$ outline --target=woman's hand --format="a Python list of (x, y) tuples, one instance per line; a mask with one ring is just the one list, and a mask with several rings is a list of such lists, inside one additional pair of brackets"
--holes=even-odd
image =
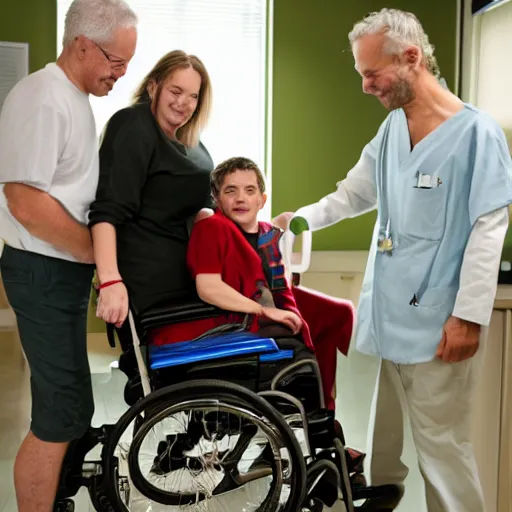
[(118, 328), (120, 328), (128, 316), (128, 295), (126, 287), (122, 282), (119, 282), (100, 290), (96, 311), (96, 316), (108, 323), (113, 324)]
[(283, 324), (286, 326), (295, 334), (299, 333), (302, 328), (302, 321), (299, 316), (291, 311), (278, 309), (273, 307), (272, 308), (264, 307), (262, 310), (262, 315), (266, 318), (270, 319), (274, 322)]
[(214, 215), (215, 212), (212, 209), (208, 208), (203, 208), (195, 215), (194, 220), (194, 224), (199, 222)]

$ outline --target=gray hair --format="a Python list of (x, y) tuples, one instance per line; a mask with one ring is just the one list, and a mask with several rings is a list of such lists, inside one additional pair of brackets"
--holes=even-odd
[(136, 27), (138, 19), (135, 13), (124, 0), (74, 0), (71, 4), (66, 14), (63, 41), (64, 46), (70, 43), (77, 37), (82, 35), (98, 43), (106, 43), (111, 40), (116, 29)]
[(421, 49), (426, 67), (436, 78), (440, 78), (440, 72), (436, 57), (434, 55), (434, 46), (430, 43), (429, 39), (417, 17), (414, 14), (395, 9), (384, 8), (380, 11), (371, 13), (362, 20), (354, 25), (353, 29), (349, 35), (349, 39), (351, 46), (359, 39), (365, 35), (382, 33), (387, 36), (388, 41), (384, 48), (385, 51), (390, 54), (397, 54), (409, 45), (414, 45)]

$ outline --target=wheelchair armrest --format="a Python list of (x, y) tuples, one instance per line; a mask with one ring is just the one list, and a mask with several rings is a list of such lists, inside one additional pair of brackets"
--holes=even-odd
[[(140, 312), (131, 304), (130, 309), (134, 322), (136, 331), (141, 344), (145, 344), (145, 338), (149, 330), (159, 327), (185, 322), (216, 317), (228, 313), (220, 309), (204, 302), (195, 297), (185, 299), (169, 301), (163, 301)], [(113, 324), (107, 324), (107, 338), (110, 346), (115, 348), (115, 335), (116, 329)], [(127, 320), (121, 329), (127, 332), (127, 338), (134, 338), (130, 334), (130, 328)], [(121, 343), (121, 347), (131, 345), (132, 341)]]
[(216, 307), (202, 301), (198, 298), (188, 300), (172, 301), (161, 303), (145, 310), (138, 315), (134, 314), (136, 321), (144, 331), (154, 328), (184, 322), (215, 317), (227, 313)]

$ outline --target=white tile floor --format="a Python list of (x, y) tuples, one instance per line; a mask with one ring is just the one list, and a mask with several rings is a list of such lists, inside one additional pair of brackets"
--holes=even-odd
[[(30, 394), (28, 376), (15, 332), (2, 331), (0, 337), (0, 512), (16, 512), (16, 507), (12, 479), (12, 467), (17, 448), (28, 428), (30, 411)], [(365, 450), (369, 413), (378, 361), (353, 351), (348, 358), (340, 357), (337, 387), (337, 408), (339, 420), (343, 423), (348, 444), (360, 449)], [(96, 406), (93, 423), (97, 425), (107, 422), (114, 422), (125, 409), (122, 393), (124, 378), (118, 371), (110, 372), (109, 365), (116, 357), (116, 352), (110, 349), (102, 336), (93, 336), (89, 341), (90, 357)], [(412, 469), (406, 482), (407, 490), (398, 512), (425, 512), (423, 487), (418, 469), (410, 432), (407, 432), (405, 446), (404, 461)], [(87, 495), (82, 491), (76, 501), (76, 512), (92, 512)]]
[[(336, 414), (344, 429), (347, 445), (366, 451), (368, 428), (371, 404), (378, 368), (378, 362), (376, 358), (364, 355), (352, 349), (348, 358), (340, 355), (338, 359), (336, 410)], [(403, 461), (410, 470), (405, 482), (406, 490), (404, 497), (396, 512), (426, 512), (425, 496), (423, 482), (418, 466), (411, 430), (407, 424), (405, 431)]]

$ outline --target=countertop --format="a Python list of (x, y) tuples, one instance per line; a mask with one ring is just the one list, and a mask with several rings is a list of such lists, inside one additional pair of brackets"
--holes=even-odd
[(508, 309), (512, 309), (512, 285), (498, 285), (498, 287), (494, 307), (494, 309), (501, 309), (499, 310)]

